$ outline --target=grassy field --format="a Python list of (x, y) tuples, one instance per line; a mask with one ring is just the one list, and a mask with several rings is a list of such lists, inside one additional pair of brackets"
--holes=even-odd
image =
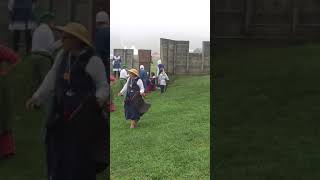
[[(24, 104), (26, 100), (33, 92), (32, 87), (36, 87), (31, 80), (29, 63), (25, 61), (19, 64), (10, 75), (12, 94), (14, 97), (13, 103), (14, 103), (15, 110), (14, 120), (12, 125), (16, 142), (16, 146), (17, 154), (9, 159), (0, 159), (0, 180), (46, 180), (46, 169), (43, 136), (43, 115), (41, 111), (27, 112), (24, 108)], [(106, 180), (106, 173), (100, 175), (98, 180)]]
[[(123, 112), (122, 97), (116, 97), (115, 100), (117, 110), (111, 114), (111, 179), (119, 180), (146, 179), (209, 179), (209, 165), (210, 161), (209, 157), (210, 141), (209, 133), (210, 97), (209, 87), (210, 85), (209, 76), (190, 76), (186, 77), (176, 77), (173, 83), (171, 83), (166, 93), (159, 97), (159, 91), (148, 95), (146, 100), (152, 104), (150, 111), (145, 114), (140, 121), (137, 129), (129, 129), (130, 123), (125, 121)], [(119, 88), (115, 84), (114, 88)]]
[[(117, 106), (117, 111), (112, 114), (111, 125), (111, 178), (116, 180), (123, 179), (208, 179), (209, 175), (209, 101), (210, 94), (209, 89), (209, 76), (203, 76), (193, 77), (184, 77), (170, 78), (175, 81), (171, 83), (166, 94), (160, 97), (158, 93), (149, 94), (146, 100), (152, 103), (152, 109), (142, 119), (137, 129), (133, 130), (129, 129), (129, 125), (124, 119), (120, 96), (115, 99)], [(33, 83), (27, 75), (30, 74), (27, 62), (21, 62), (17, 67), (10, 78), (11, 80), (12, 93), (14, 94), (15, 118), (13, 125), (14, 134), (16, 139), (17, 154), (10, 159), (0, 160), (0, 179), (11, 180), (46, 180), (45, 173), (46, 172), (45, 159), (42, 129), (43, 123), (41, 111), (30, 112), (26, 112), (24, 108), (24, 104), (27, 98), (31, 95)], [(103, 180), (107, 179), (107, 175), (103, 174), (99, 176), (99, 180)]]
[(318, 128), (320, 124), (320, 87), (319, 78), (320, 60), (319, 45), (304, 45), (283, 48), (247, 49), (243, 48), (215, 50), (214, 59), (214, 102), (216, 109), (214, 135), (214, 172), (216, 179), (258, 180), (287, 180), (320, 179), (318, 168), (320, 164), (320, 147), (319, 143), (320, 135)]

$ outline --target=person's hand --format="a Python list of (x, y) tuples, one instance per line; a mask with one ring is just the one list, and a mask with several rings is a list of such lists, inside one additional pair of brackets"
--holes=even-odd
[(122, 96), (123, 94), (119, 92), (118, 95), (118, 96)]
[(98, 103), (99, 107), (103, 107), (105, 103), (106, 102), (98, 98), (97, 99), (97, 105)]
[(144, 92), (139, 94), (142, 96), (145, 97), (146, 95)]
[(28, 110), (32, 110), (36, 108), (36, 107), (40, 105), (37, 99), (33, 97), (29, 99), (28, 99), (25, 105), (26, 109)]

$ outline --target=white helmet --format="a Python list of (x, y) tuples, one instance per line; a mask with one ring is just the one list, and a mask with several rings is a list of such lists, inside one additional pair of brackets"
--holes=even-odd
[(144, 65), (140, 65), (140, 69), (144, 69)]
[(161, 59), (160, 59), (156, 62), (159, 64), (161, 64)]
[(109, 16), (105, 11), (101, 11), (97, 13), (96, 16), (96, 22), (105, 22), (109, 24)]

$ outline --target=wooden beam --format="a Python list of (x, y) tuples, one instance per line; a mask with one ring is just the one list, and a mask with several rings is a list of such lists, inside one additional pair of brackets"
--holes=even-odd
[(252, 15), (252, 10), (251, 12), (252, 6), (252, 0), (245, 0), (245, 33), (247, 34), (249, 31), (249, 25), (251, 24), (251, 20), (250, 19)]

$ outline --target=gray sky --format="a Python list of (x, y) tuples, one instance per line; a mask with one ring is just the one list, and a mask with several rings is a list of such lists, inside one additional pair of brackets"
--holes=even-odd
[(151, 49), (154, 51), (160, 52), (160, 37), (178, 40), (190, 40), (190, 49), (201, 48), (202, 41), (206, 40), (210, 40), (210, 0), (141, 0), (110, 0), (111, 44), (111, 49), (117, 48), (130, 47), (134, 46), (139, 49)]

